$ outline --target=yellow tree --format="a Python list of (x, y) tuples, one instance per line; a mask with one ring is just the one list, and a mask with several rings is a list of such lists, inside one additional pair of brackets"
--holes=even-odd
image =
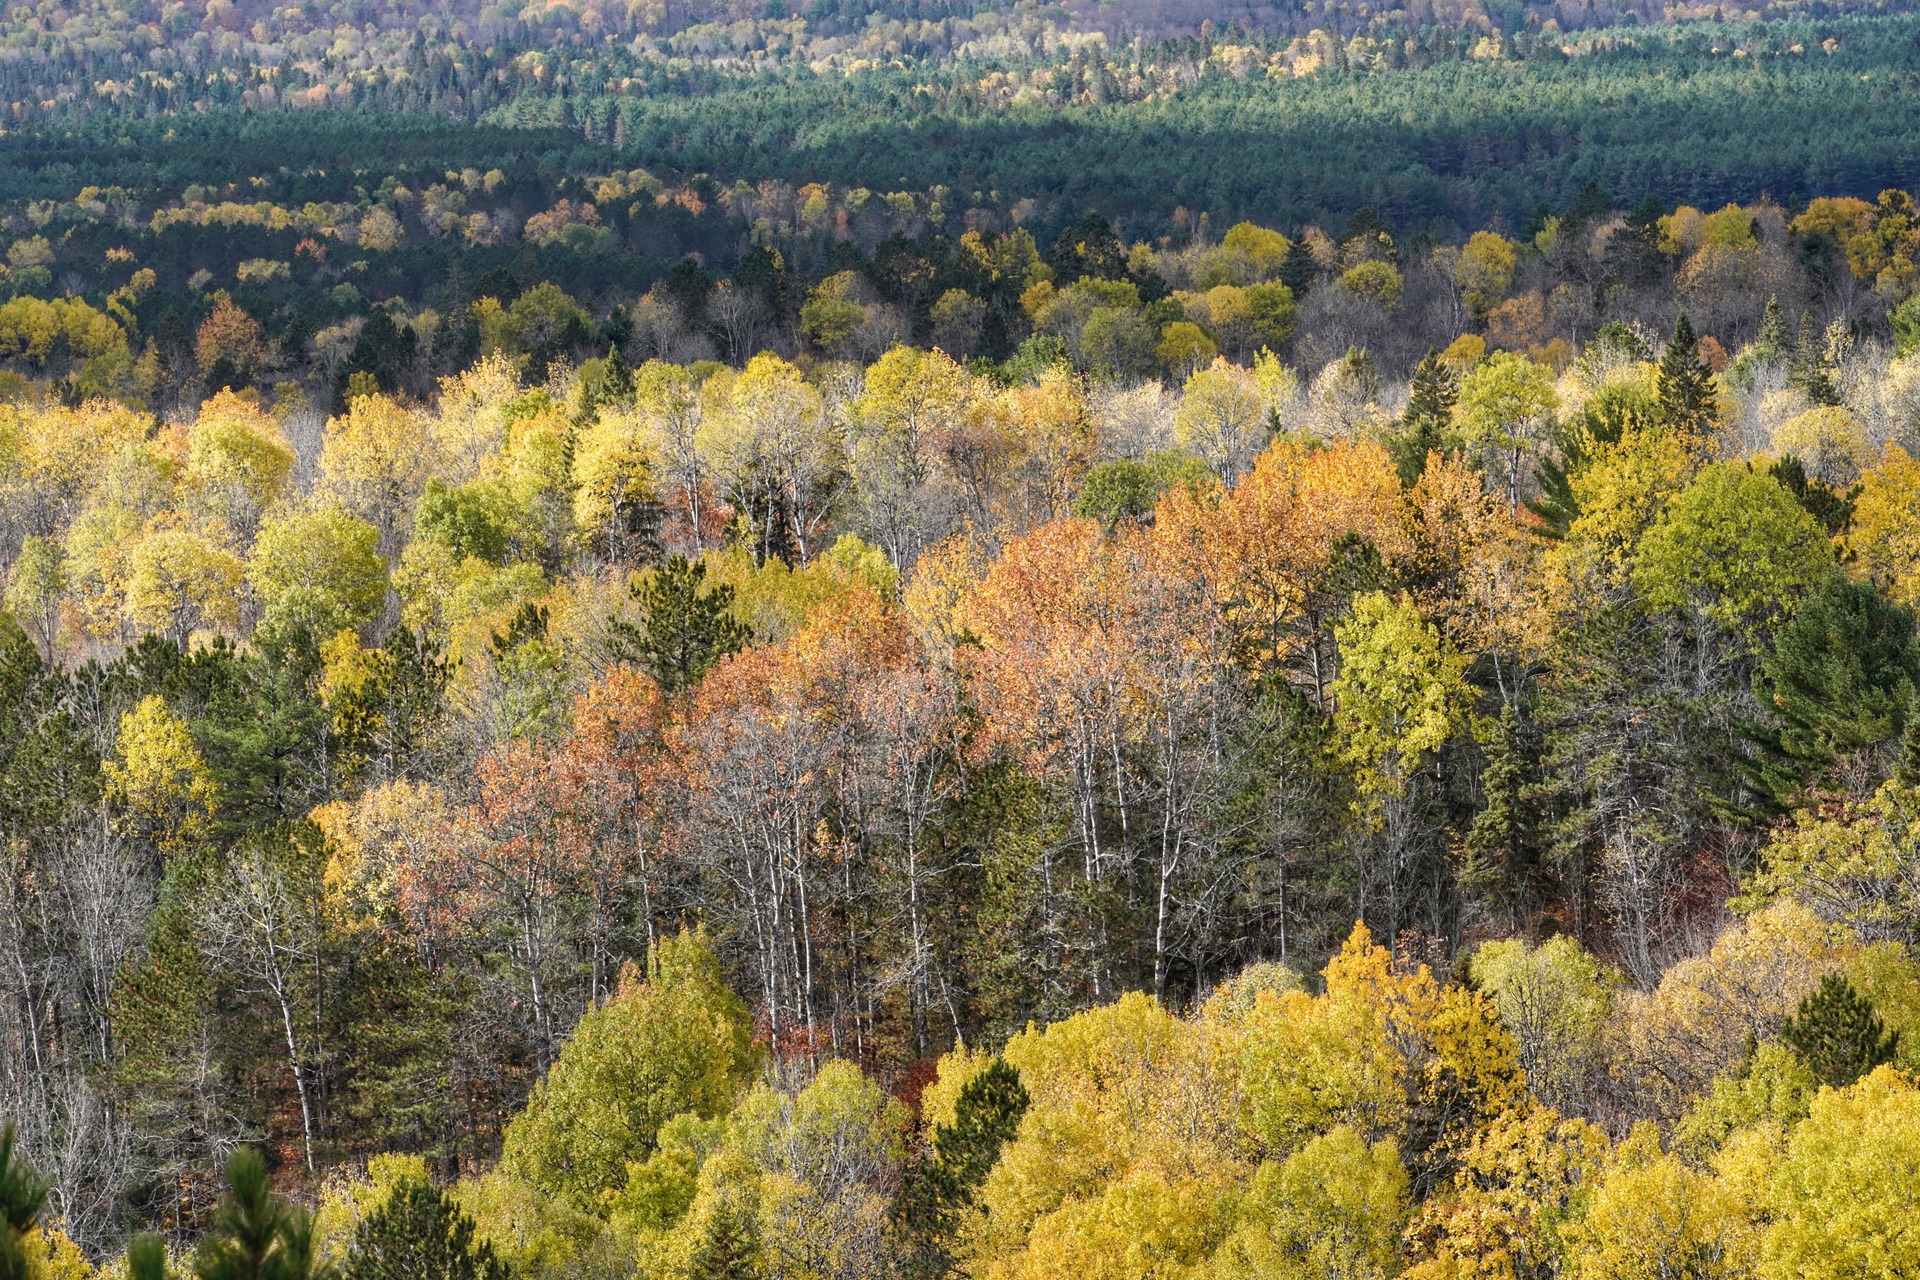
[(317, 496), (370, 522), (378, 530), (380, 553), (391, 563), (397, 554), (414, 505), (433, 469), (432, 433), (421, 417), (385, 395), (377, 395), (353, 397), (344, 415), (328, 420), (320, 457)]
[(197, 631), (209, 629), (231, 633), (238, 625), (245, 566), (219, 539), (204, 532), (163, 521), (151, 526), (130, 551), (126, 565), (126, 608), (129, 619), (139, 628), (167, 635), (184, 648)]
[(209, 513), (227, 524), (243, 542), (250, 539), (262, 513), (285, 493), (296, 456), (275, 424), (252, 404), (224, 390), (203, 404), (188, 432), (186, 476), (198, 501)]
[(1230, 484), (1246, 470), (1267, 432), (1266, 400), (1251, 371), (1217, 357), (1209, 367), (1197, 370), (1186, 379), (1180, 403), (1174, 418), (1174, 434), (1179, 443), (1204, 459), (1217, 475)]

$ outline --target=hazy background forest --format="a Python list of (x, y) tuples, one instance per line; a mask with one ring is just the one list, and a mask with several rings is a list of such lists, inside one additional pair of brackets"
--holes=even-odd
[(48, 4), (0, 8), (0, 1111), (0, 1270), (47, 1280), (598, 1277), (1652, 1280), (1907, 1275), (1920, 1263), (1907, 1208), (1920, 1192), (1920, 639), (1919, 16), (1882, 4), (876, 4)]

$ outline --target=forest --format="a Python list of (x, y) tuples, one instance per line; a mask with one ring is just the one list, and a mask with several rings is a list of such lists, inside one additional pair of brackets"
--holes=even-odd
[[(727, 275), (682, 258), (638, 295), (527, 278), (531, 235), (585, 258), (609, 230), (563, 198), (471, 283), (297, 326), (259, 301), (358, 292), (337, 261), (438, 215), (463, 237), (484, 213), (427, 193), (396, 208), (191, 199), (108, 246), (92, 289), (76, 264), (119, 197), (90, 189), (11, 241), (0, 321), (0, 897), (3, 1264), (26, 1276), (855, 1277), (1895, 1276), (1914, 1264), (1905, 1208), (1920, 1186), (1920, 901), (1920, 716), (1920, 217), (1908, 193), (1624, 209), (1592, 186), (1522, 235), (1406, 236), (1370, 210), (1331, 230), (1250, 223), (1129, 241), (1096, 213), (1042, 242), (1025, 226), (938, 234), (917, 204), (754, 188), (766, 235)], [(197, 318), (164, 283), (217, 231), (241, 252), (298, 235), (293, 253), (203, 290)]]
[(1920, 1273), (1920, 206), (1920, 15), (1878, 0), (1801, 3), (872, 0), (508, 5), (25, 0), (0, 7), (0, 1280), (1857, 1280)]

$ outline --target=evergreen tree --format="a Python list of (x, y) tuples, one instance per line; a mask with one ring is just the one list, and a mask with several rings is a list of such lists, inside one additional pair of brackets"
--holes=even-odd
[(1840, 404), (1840, 397), (1833, 381), (1831, 367), (1809, 314), (1803, 311), (1788, 374), (1788, 385), (1801, 390), (1815, 406), (1836, 406)]
[(755, 1241), (749, 1225), (731, 1203), (723, 1198), (715, 1208), (689, 1268), (690, 1280), (757, 1280), (761, 1272), (755, 1264)]
[(505, 1280), (506, 1271), (486, 1241), (475, 1241), (475, 1225), (443, 1191), (425, 1182), (409, 1179), (395, 1187), (387, 1203), (359, 1223), (353, 1253), (344, 1270), (345, 1280)]
[(231, 1154), (225, 1167), (229, 1186), (209, 1234), (202, 1239), (195, 1256), (194, 1271), (198, 1280), (319, 1280), (331, 1271), (315, 1258), (313, 1226), (307, 1213), (272, 1194), (264, 1162), (258, 1152), (246, 1147)]
[(168, 1274), (165, 1244), (160, 1236), (149, 1233), (142, 1233), (131, 1238), (128, 1243), (126, 1259), (128, 1280), (167, 1280)]
[(1897, 1053), (1899, 1033), (1886, 1031), (1870, 1000), (1855, 989), (1845, 974), (1830, 972), (1822, 980), (1820, 986), (1801, 1001), (1793, 1017), (1782, 1027), (1781, 1038), (1821, 1083), (1840, 1089), (1856, 1081), (1880, 1065), (1891, 1062)]
[(1517, 917), (1528, 909), (1541, 863), (1543, 817), (1539, 810), (1539, 746), (1531, 726), (1523, 722), (1511, 705), (1506, 705), (1481, 748), (1485, 759), (1480, 776), (1482, 803), (1465, 840), (1468, 861), (1460, 876), (1463, 883), (1492, 890)]
[(1783, 313), (1777, 295), (1770, 295), (1764, 311), (1761, 325), (1755, 343), (1755, 348), (1769, 359), (1775, 359), (1786, 353), (1788, 340)]
[(1796, 803), (1810, 786), (1833, 785), (1836, 766), (1848, 757), (1898, 740), (1908, 724), (1920, 681), (1920, 652), (1912, 614), (1882, 597), (1874, 585), (1835, 574), (1802, 603), (1792, 619), (1777, 632), (1752, 681), (1754, 698), (1772, 717), (1772, 725), (1747, 731), (1759, 752), (1744, 771), (1774, 812)]
[(1700, 441), (1711, 434), (1717, 417), (1716, 396), (1712, 373), (1700, 356), (1697, 339), (1687, 315), (1683, 311), (1677, 319), (1673, 333), (1660, 362), (1657, 378), (1658, 397), (1663, 416), (1673, 428)]
[(14, 1127), (9, 1122), (0, 1133), (0, 1219), (4, 1232), (0, 1237), (0, 1280), (26, 1280), (29, 1269), (23, 1238), (34, 1226), (47, 1200), (47, 1187), (33, 1170), (16, 1156)]
[(928, 1159), (909, 1169), (892, 1209), (893, 1221), (905, 1244), (905, 1272), (914, 1277), (941, 1277), (953, 1271), (953, 1260), (949, 1245), (977, 1191), (998, 1160), (1003, 1146), (1014, 1138), (1031, 1099), (1016, 1068), (998, 1057), (963, 1087), (955, 1103), (955, 1124), (937, 1126)]
[(1436, 451), (1446, 454), (1452, 445), (1449, 429), (1454, 408), (1458, 401), (1458, 383), (1453, 371), (1431, 351), (1419, 363), (1413, 375), (1407, 408), (1402, 419), (1402, 429), (1388, 440), (1388, 447), (1403, 486), (1411, 487), (1423, 473), (1430, 453)]
[(658, 566), (645, 580), (630, 587), (630, 594), (642, 606), (646, 618), (638, 625), (613, 619), (611, 647), (616, 658), (638, 666), (653, 678), (664, 694), (673, 694), (696, 685), (714, 663), (744, 647), (751, 637), (750, 629), (730, 615), (734, 588), (722, 583), (703, 593), (706, 565), (677, 554)]

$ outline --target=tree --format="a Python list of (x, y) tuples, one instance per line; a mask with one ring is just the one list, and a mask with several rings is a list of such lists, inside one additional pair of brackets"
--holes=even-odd
[(1751, 644), (1791, 617), (1797, 607), (1834, 569), (1826, 529), (1772, 477), (1729, 462), (1706, 466), (1670, 503), (1658, 522), (1643, 536), (1631, 580), (1644, 606), (1657, 612), (1693, 608)]
[(509, 1125), (503, 1138), (502, 1164), (541, 1190), (592, 1213), (603, 1209), (605, 1198), (625, 1185), (629, 1165), (643, 1162), (654, 1148), (661, 1125), (687, 1111), (708, 1119), (727, 1113), (759, 1064), (746, 1007), (725, 985), (705, 932), (687, 932), (661, 942), (650, 959), (646, 980), (629, 967), (614, 998), (583, 1016), (548, 1073), (535, 1087), (525, 1110)]
[(304, 632), (318, 642), (340, 629), (363, 627), (377, 615), (387, 596), (386, 566), (378, 552), (379, 532), (373, 525), (336, 506), (288, 513), (266, 523), (255, 542), (248, 563), (248, 577), (265, 608), (259, 625), (264, 633), (282, 635)]
[(1920, 687), (1920, 647), (1915, 644), (1912, 613), (1886, 600), (1874, 585), (1835, 574), (1827, 578), (1774, 636), (1753, 677), (1753, 695), (1773, 723), (1752, 728), (1748, 734), (1763, 750), (1750, 772), (1775, 806), (1788, 807), (1810, 787), (1844, 785), (1859, 791), (1873, 784), (1888, 762), (1872, 749), (1897, 743), (1910, 719)]
[(1771, 1219), (1762, 1241), (1760, 1275), (1767, 1280), (1839, 1280), (1856, 1277), (1891, 1280), (1920, 1268), (1920, 1241), (1913, 1230), (1912, 1207), (1920, 1186), (1920, 1094), (1901, 1072), (1882, 1066), (1847, 1088), (1820, 1092), (1811, 1102), (1809, 1116), (1793, 1128), (1781, 1155), (1776, 1156), (1765, 1199)]
[(140, 628), (166, 635), (184, 648), (196, 633), (206, 628), (226, 632), (238, 626), (243, 563), (218, 540), (205, 533), (188, 528), (164, 527), (152, 529), (135, 544), (127, 562), (126, 607), (130, 620)]
[(890, 1214), (909, 1252), (905, 1267), (911, 1276), (938, 1277), (948, 1274), (954, 1265), (949, 1246), (963, 1213), (973, 1206), (976, 1192), (998, 1160), (1003, 1146), (1014, 1139), (1031, 1100), (1017, 1070), (998, 1056), (963, 1086), (955, 1103), (954, 1123), (936, 1125), (927, 1156), (908, 1169)]
[(1416, 366), (1410, 386), (1408, 404), (1401, 420), (1401, 430), (1388, 439), (1388, 447), (1403, 486), (1411, 487), (1424, 471), (1430, 453), (1441, 452), (1444, 456), (1450, 444), (1454, 410), (1459, 398), (1458, 380), (1452, 368), (1440, 360), (1437, 353), (1430, 351)]
[(321, 1280), (330, 1270), (315, 1260), (313, 1225), (307, 1213), (272, 1194), (265, 1164), (257, 1150), (243, 1148), (234, 1152), (225, 1163), (228, 1188), (208, 1235), (203, 1238), (194, 1256), (195, 1280)]
[(676, 554), (631, 584), (628, 592), (644, 611), (644, 620), (637, 625), (616, 618), (612, 623), (612, 648), (617, 659), (637, 665), (655, 680), (663, 694), (672, 695), (694, 687), (716, 662), (742, 649), (751, 639), (751, 630), (732, 616), (734, 588), (722, 582), (703, 592), (707, 565)]
[(1496, 352), (1467, 373), (1461, 385), (1456, 416), (1465, 440), (1492, 451), (1504, 464), (1510, 507), (1518, 515), (1524, 459), (1541, 444), (1557, 404), (1550, 370), (1525, 357), (1508, 352)]
[(406, 1179), (393, 1188), (388, 1200), (360, 1223), (355, 1236), (353, 1254), (343, 1269), (343, 1280), (506, 1280), (507, 1272), (486, 1241), (476, 1241), (474, 1223), (445, 1192), (419, 1179)]
[(1422, 616), (1406, 594), (1395, 600), (1380, 591), (1356, 597), (1352, 616), (1336, 628), (1341, 670), (1332, 684), (1336, 722), (1346, 739), (1345, 756), (1359, 768), (1361, 792), (1378, 799), (1403, 794), (1415, 769), (1451, 737), (1464, 712), (1461, 678), (1467, 664)]
[(1220, 357), (1206, 368), (1197, 370), (1186, 379), (1180, 403), (1174, 415), (1174, 437), (1182, 447), (1201, 457), (1216, 474), (1230, 484), (1247, 469), (1266, 435), (1266, 406), (1253, 373)]
[(1693, 451), (1700, 452), (1707, 448), (1718, 419), (1717, 391), (1711, 370), (1699, 356), (1698, 343), (1686, 312), (1682, 312), (1677, 318), (1672, 336), (1662, 356), (1657, 375), (1657, 386), (1660, 409), (1666, 423), (1685, 437)]
[(17, 1155), (14, 1125), (9, 1121), (0, 1132), (0, 1280), (28, 1280), (31, 1273), (25, 1237), (33, 1230), (47, 1199), (47, 1187)]
[(1818, 988), (1802, 999), (1794, 1014), (1781, 1028), (1780, 1036), (1822, 1084), (1842, 1089), (1881, 1065), (1895, 1060), (1899, 1039), (1898, 1031), (1886, 1031), (1870, 1000), (1854, 988), (1848, 977), (1838, 971), (1825, 974)]

